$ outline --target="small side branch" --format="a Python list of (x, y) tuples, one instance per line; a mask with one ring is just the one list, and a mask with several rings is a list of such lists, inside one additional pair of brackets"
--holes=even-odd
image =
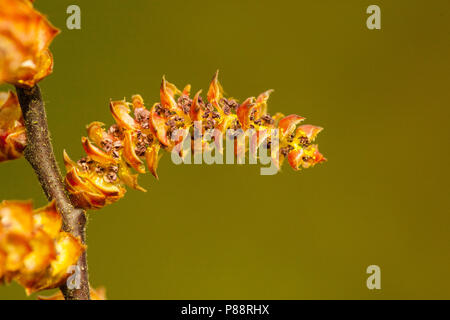
[[(27, 146), (25, 150), (25, 157), (34, 169), (45, 194), (49, 200), (55, 200), (57, 207), (63, 218), (63, 230), (79, 238), (85, 244), (86, 237), (85, 233), (86, 223), (86, 216), (84, 210), (74, 208), (66, 194), (60, 171), (57, 164), (50, 139), (44, 103), (42, 99), (40, 88), (37, 85), (31, 88), (26, 88), (16, 87), (17, 93), (25, 122), (27, 135)], [(60, 288), (66, 300), (90, 300), (89, 290), (88, 271), (86, 253), (84, 252), (78, 262), (78, 266), (81, 273), (81, 285), (80, 289), (69, 289), (65, 284)]]

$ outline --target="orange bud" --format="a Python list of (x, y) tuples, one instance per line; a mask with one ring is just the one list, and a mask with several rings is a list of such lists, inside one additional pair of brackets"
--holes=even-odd
[(293, 133), (297, 124), (306, 119), (302, 117), (294, 114), (285, 117), (280, 120), (278, 125), (281, 131), (280, 134), (281, 138), (285, 137)]
[(254, 100), (255, 102), (255, 97), (250, 97), (245, 100), (237, 109), (237, 117), (241, 125), (243, 130), (247, 130), (249, 127), (249, 122), (250, 112), (255, 105)]
[(207, 96), (208, 101), (212, 104), (217, 108), (220, 109), (219, 104), (220, 99), (223, 97), (223, 90), (218, 80), (218, 77), (219, 71), (217, 70), (212, 80), (208, 91)]
[(40, 228), (47, 234), (54, 239), (57, 236), (61, 229), (62, 225), (62, 217), (58, 212), (56, 207), (56, 203), (52, 200), (47, 206), (33, 210), (33, 221), (35, 226)]
[(324, 128), (316, 126), (310, 125), (302, 125), (297, 128), (295, 138), (298, 138), (305, 137), (310, 141), (314, 141), (316, 137), (323, 129)]
[(225, 134), (226, 130), (231, 128), (233, 124), (236, 120), (236, 115), (234, 114), (228, 114), (230, 115), (225, 115), (223, 116), (223, 120), (217, 125), (216, 129), (220, 131), (223, 134)]
[(175, 100), (175, 95), (179, 95), (180, 91), (176, 88), (176, 86), (166, 81), (165, 77), (163, 75), (163, 77), (160, 89), (160, 93), (161, 105), (166, 108), (170, 110), (174, 110), (177, 108), (177, 104)]
[(167, 129), (166, 120), (161, 115), (160, 116), (156, 110), (156, 105), (154, 105), (151, 110), (151, 122), (152, 126), (156, 133), (158, 139), (163, 145), (168, 146), (170, 145), (169, 138), (168, 140), (167, 133)]
[(260, 105), (260, 111), (261, 115), (263, 115), (267, 113), (267, 101), (274, 90), (272, 89), (271, 89), (262, 93), (257, 97), (256, 102), (257, 103)]
[(86, 154), (94, 160), (103, 164), (113, 164), (117, 162), (114, 158), (107, 153), (102, 150), (91, 143), (86, 137), (82, 137), (82, 144)]
[(19, 103), (16, 94), (10, 91), (11, 92), (0, 92), (0, 162), (16, 159), (21, 157), (26, 146), (26, 136), (23, 117)]
[(138, 94), (132, 96), (132, 102), (133, 108), (144, 108), (144, 102), (142, 96)]
[(104, 139), (109, 137), (104, 128), (104, 123), (95, 121), (91, 123), (86, 127), (89, 139), (94, 143), (98, 145), (101, 145), (101, 143)]
[(191, 85), (189, 84), (185, 86), (183, 90), (182, 94), (188, 96), (190, 95), (191, 87)]
[(257, 97), (256, 102), (259, 103), (267, 102), (267, 100), (268, 100), (270, 96), (274, 91), (275, 90), (272, 89), (268, 90), (262, 93)]
[(129, 115), (130, 110), (129, 106), (123, 101), (111, 101), (110, 105), (110, 109), (113, 116), (118, 125), (122, 128), (128, 129), (130, 130), (139, 128), (139, 126), (133, 118)]
[(80, 255), (85, 249), (80, 240), (65, 232), (61, 231), (62, 220), (53, 201), (48, 206), (33, 211), (31, 202), (9, 201), (3, 201), (0, 205), (0, 281), (6, 280), (7, 282), (14, 280), (25, 287), (27, 294), (41, 290), (54, 288), (60, 286), (68, 277), (67, 269), (76, 263)]
[(317, 145), (311, 145), (306, 148), (295, 149), (289, 152), (288, 157), (288, 161), (291, 166), (294, 170), (298, 170), (300, 167), (307, 168), (311, 167), (318, 163), (322, 162), (327, 160), (323, 156), (318, 150)]
[(8, 82), (15, 85), (22, 86), (33, 86), (52, 72), (53, 66), (53, 58), (48, 48), (53, 39), (59, 32), (42, 14), (35, 10), (29, 0), (0, 0), (0, 53), (0, 82)]
[[(30, 294), (37, 291), (58, 287), (64, 283), (69, 276), (68, 269), (71, 266), (76, 264), (79, 257), (85, 249), (85, 247), (81, 242), (81, 241), (70, 234), (65, 232), (61, 232), (55, 240), (55, 250), (59, 253), (47, 269), (45, 274), (31, 287), (27, 287), (27, 293)], [(19, 278), (19, 283), (26, 286), (26, 283), (22, 283)]]
[(87, 209), (98, 209), (106, 205), (114, 202), (123, 197), (126, 191), (121, 185), (118, 175), (119, 168), (117, 168), (117, 164), (106, 164), (106, 166), (102, 166), (103, 163), (89, 165), (87, 162), (82, 162), (83, 166), (73, 162), (64, 150), (64, 161), (67, 172), (65, 179), (65, 184), (71, 199), (75, 206)]
[(202, 91), (203, 90), (199, 90), (195, 95), (193, 99), (192, 104), (190, 110), (190, 117), (192, 122), (196, 121), (200, 121), (204, 112), (204, 110), (200, 107), (199, 102), (199, 97)]
[(129, 170), (128, 166), (124, 165), (121, 165), (118, 174), (121, 181), (127, 186), (140, 191), (145, 192), (147, 191), (139, 185), (138, 182), (138, 174), (131, 174), (130, 170)]
[(156, 171), (158, 166), (159, 158), (158, 154), (160, 149), (160, 144), (156, 144), (154, 145), (146, 151), (146, 159), (147, 165), (149, 169), (153, 176), (157, 179), (159, 179)]
[(136, 146), (134, 142), (133, 141), (132, 134), (130, 131), (126, 131), (124, 140), (123, 145), (124, 146), (123, 155), (126, 162), (137, 171), (140, 173), (145, 173), (145, 168), (142, 161), (140, 159), (136, 154), (135, 150)]

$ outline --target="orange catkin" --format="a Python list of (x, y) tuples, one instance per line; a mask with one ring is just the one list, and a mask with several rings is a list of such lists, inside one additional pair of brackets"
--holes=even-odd
[[(145, 163), (150, 172), (158, 179), (157, 170), (160, 149), (170, 151), (179, 146), (180, 139), (173, 138), (172, 134), (176, 129), (183, 136), (194, 131), (194, 122), (200, 122), (202, 133), (214, 129), (223, 134), (229, 129), (252, 129), (255, 133), (258, 148), (264, 141), (278, 160), (276, 165), (279, 169), (286, 157), (293, 170), (311, 167), (326, 160), (313, 142), (322, 128), (311, 125), (298, 125), (305, 119), (297, 115), (285, 115), (278, 113), (272, 116), (267, 111), (267, 101), (273, 90), (265, 91), (257, 97), (251, 97), (239, 103), (234, 99), (224, 97), (223, 89), (218, 80), (218, 71), (212, 79), (205, 102), (198, 91), (191, 99), (190, 90), (192, 86), (188, 85), (181, 91), (163, 77), (160, 89), (160, 101), (147, 108), (141, 96), (133, 95), (131, 103), (124, 100), (110, 102), (110, 110), (116, 123), (107, 129), (102, 122), (93, 122), (87, 126), (87, 137), (82, 137), (82, 144), (87, 156), (74, 163), (64, 151), (64, 160), (67, 172), (65, 179), (66, 186), (75, 205), (87, 209), (97, 209), (114, 202), (123, 197), (126, 191), (125, 186), (145, 191), (137, 182), (138, 174), (146, 172)], [(272, 130), (279, 130), (279, 145), (270, 147), (270, 134)], [(203, 152), (208, 149), (208, 142), (203, 140), (198, 144), (192, 142), (192, 149), (199, 145)], [(245, 153), (247, 147), (240, 148), (236, 145), (235, 154)]]

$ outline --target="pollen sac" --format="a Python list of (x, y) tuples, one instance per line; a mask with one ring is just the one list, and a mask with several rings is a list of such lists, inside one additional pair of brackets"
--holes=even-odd
[(0, 0), (0, 66), (0, 82), (7, 82), (19, 86), (24, 86), (31, 87), (51, 73), (53, 68), (53, 60), (52, 55), (48, 48), (54, 38), (59, 32), (44, 16), (33, 8), (32, 1), (26, 0)]
[[(211, 152), (212, 146), (205, 137), (212, 134), (215, 147), (223, 146), (223, 137), (230, 137), (229, 130), (233, 130), (234, 150), (236, 156), (243, 156), (248, 149), (255, 153), (263, 144), (270, 153), (275, 164), (279, 169), (286, 157), (293, 169), (307, 168), (325, 160), (318, 150), (317, 145), (311, 145), (315, 138), (322, 128), (310, 125), (298, 125), (305, 119), (297, 115), (285, 116), (279, 112), (272, 115), (267, 112), (267, 101), (274, 90), (268, 90), (255, 97), (248, 98), (240, 104), (235, 98), (225, 96), (216, 71), (207, 92), (206, 99), (202, 98), (200, 89), (191, 99), (191, 85), (186, 85), (182, 91), (163, 77), (160, 87), (160, 101), (147, 108), (141, 95), (133, 95), (130, 103), (126, 99), (110, 102), (110, 110), (116, 123), (107, 129), (102, 122), (93, 122), (87, 126), (88, 136), (82, 138), (82, 144), (87, 156), (74, 163), (65, 152), (64, 157), (67, 172), (65, 181), (72, 200), (77, 206), (86, 209), (98, 209), (123, 197), (127, 186), (140, 191), (146, 191), (137, 183), (138, 175), (146, 172), (146, 167), (154, 177), (158, 178), (157, 170), (161, 150), (177, 153), (183, 158), (190, 148), (193, 152)], [(246, 131), (247, 138), (241, 143), (234, 134), (238, 131)], [(190, 134), (191, 142), (184, 145), (184, 140)], [(279, 137), (279, 143), (272, 143), (272, 137)]]
[(19, 103), (16, 94), (10, 91), (11, 92), (0, 92), (0, 162), (16, 159), (21, 157), (26, 146), (26, 137), (24, 121)]
[(3, 201), (0, 205), (0, 282), (9, 282), (14, 280), (23, 286), (28, 294), (38, 291), (57, 287), (64, 283), (69, 275), (67, 271), (69, 267), (76, 264), (79, 257), (85, 248), (79, 239), (61, 230), (62, 219), (57, 210), (54, 202), (40, 209), (34, 210), (30, 201)]

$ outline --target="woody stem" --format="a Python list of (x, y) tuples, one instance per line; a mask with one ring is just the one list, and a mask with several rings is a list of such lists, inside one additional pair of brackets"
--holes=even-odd
[[(25, 122), (27, 139), (27, 146), (25, 150), (25, 157), (31, 165), (38, 177), (40, 183), (48, 200), (55, 200), (57, 207), (63, 218), (63, 230), (81, 239), (84, 245), (86, 238), (85, 230), (87, 221), (86, 219), (85, 210), (74, 208), (66, 194), (60, 171), (55, 158), (48, 128), (46, 113), (44, 104), (39, 86), (37, 85), (31, 88), (26, 88), (16, 87), (17, 93)], [(60, 288), (66, 300), (89, 300), (90, 296), (89, 292), (88, 271), (86, 253), (84, 252), (79, 259), (77, 263), (80, 279), (80, 285), (79, 289), (69, 289), (65, 283)]]

